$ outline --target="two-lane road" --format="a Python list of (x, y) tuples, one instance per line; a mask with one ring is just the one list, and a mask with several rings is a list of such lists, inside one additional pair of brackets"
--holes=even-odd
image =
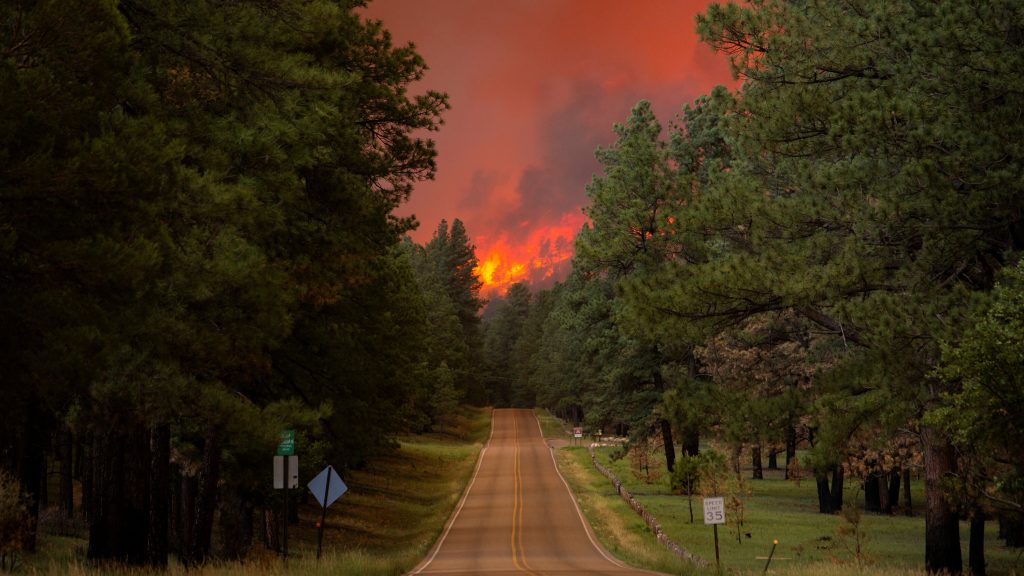
[(627, 567), (612, 558), (597, 544), (585, 523), (566, 484), (556, 469), (552, 454), (542, 436), (538, 422), (531, 410), (494, 410), (491, 437), (480, 458), (480, 462), (464, 498), (439, 542), (426, 560), (413, 570), (412, 574), (513, 575), (527, 574), (549, 576), (578, 575), (636, 575), (653, 573)]

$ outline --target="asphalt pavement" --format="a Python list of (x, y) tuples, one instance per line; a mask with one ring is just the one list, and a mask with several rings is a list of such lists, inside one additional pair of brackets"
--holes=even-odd
[(654, 573), (626, 566), (606, 552), (597, 542), (579, 510), (567, 485), (557, 470), (551, 450), (543, 438), (538, 421), (531, 410), (515, 409), (496, 409), (493, 413), (491, 438), (484, 449), (467, 491), (437, 544), (424, 561), (412, 571), (412, 575), (478, 575), (495, 576), (527, 574), (549, 576), (590, 575), (650, 575)]

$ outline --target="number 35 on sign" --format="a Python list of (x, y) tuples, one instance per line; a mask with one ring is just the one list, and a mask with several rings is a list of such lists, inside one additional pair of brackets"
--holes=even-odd
[(725, 510), (723, 497), (716, 497), (712, 498), (703, 498), (704, 522), (706, 525), (719, 524), (725, 524)]

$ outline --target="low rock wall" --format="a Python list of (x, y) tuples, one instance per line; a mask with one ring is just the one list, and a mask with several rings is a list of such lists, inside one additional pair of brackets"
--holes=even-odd
[(665, 534), (657, 520), (644, 507), (622, 484), (620, 480), (609, 470), (598, 461), (592, 445), (587, 448), (595, 468), (609, 479), (615, 487), (616, 491), (622, 498), (638, 515), (642, 517), (645, 523), (653, 532), (660, 543), (672, 553), (703, 568), (708, 565), (706, 561), (690, 552), (672, 540)]

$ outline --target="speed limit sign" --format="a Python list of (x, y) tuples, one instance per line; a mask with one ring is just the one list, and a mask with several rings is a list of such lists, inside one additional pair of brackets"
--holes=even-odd
[(704, 522), (706, 525), (717, 524), (725, 524), (725, 510), (723, 497), (703, 498)]

